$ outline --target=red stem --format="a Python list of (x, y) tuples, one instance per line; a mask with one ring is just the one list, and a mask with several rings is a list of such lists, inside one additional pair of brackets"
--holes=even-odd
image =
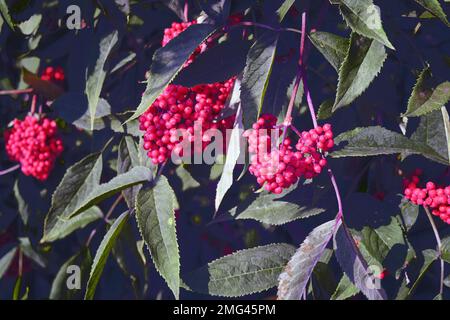
[(188, 19), (189, 13), (188, 15), (189, 7), (188, 0), (185, 0), (184, 6), (184, 10), (183, 15), (184, 13), (184, 18), (185, 22), (188, 22), (189, 18)]
[(33, 88), (30, 88), (26, 89), (22, 89), (8, 90), (4, 90), (0, 91), (0, 95), (11, 95), (24, 94), (33, 92)]
[(36, 109), (37, 99), (37, 95), (33, 95), (32, 97), (32, 101), (30, 110), (30, 114), (33, 115), (35, 113)]
[(6, 169), (2, 171), (0, 171), (0, 176), (7, 174), (16, 170), (20, 168), (20, 164), (18, 164), (10, 168)]

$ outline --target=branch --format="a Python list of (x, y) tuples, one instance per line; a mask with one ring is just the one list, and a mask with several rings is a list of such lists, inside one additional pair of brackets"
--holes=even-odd
[(445, 272), (444, 261), (442, 258), (442, 242), (437, 227), (431, 214), (428, 208), (424, 206), (424, 209), (430, 222), (437, 244), (440, 262), (441, 273), (440, 278), (440, 287), (439, 294), (442, 295), (443, 293)]
[(6, 169), (2, 171), (0, 171), (0, 176), (7, 174), (16, 170), (20, 168), (20, 164), (18, 164), (10, 168)]

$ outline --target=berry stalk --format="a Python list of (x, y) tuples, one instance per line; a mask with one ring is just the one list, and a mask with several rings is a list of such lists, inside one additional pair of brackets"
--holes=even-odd
[(0, 176), (5, 175), (16, 170), (20, 168), (20, 164), (18, 164), (10, 168), (6, 169), (2, 171), (0, 171)]

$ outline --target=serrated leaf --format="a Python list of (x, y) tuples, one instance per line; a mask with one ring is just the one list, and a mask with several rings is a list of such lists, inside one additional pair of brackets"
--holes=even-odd
[(325, 32), (318, 31), (312, 32), (309, 36), (309, 38), (313, 44), (322, 54), (326, 59), (333, 67), (338, 72), (347, 55), (350, 41), (343, 37), (331, 33)]
[(114, 222), (102, 240), (96, 252), (92, 265), (85, 295), (84, 300), (92, 300), (94, 297), (96, 288), (100, 279), (102, 273), (107, 260), (112, 249), (118, 236), (126, 223), (129, 216), (129, 211), (126, 211), (119, 216)]
[(368, 264), (363, 257), (361, 253), (358, 249), (352, 236), (347, 226), (343, 222), (336, 233), (334, 239), (334, 245), (335, 255), (342, 269), (356, 287), (370, 300), (383, 300), (387, 299), (385, 291), (381, 288), (374, 284), (374, 276), (370, 271)]
[(330, 118), (332, 115), (332, 110), (334, 103), (335, 102), (329, 99), (325, 101), (319, 106), (319, 108), (317, 114), (317, 119), (320, 120), (324, 120)]
[(86, 157), (69, 168), (53, 194), (52, 199), (52, 204), (49, 211), (46, 216), (44, 224), (44, 234), (41, 243), (46, 241), (46, 237), (58, 223), (60, 219), (68, 219), (70, 215), (79, 205), (84, 199), (88, 197), (99, 184), (102, 170), (102, 159), (100, 153), (95, 153)]
[(137, 118), (144, 113), (175, 77), (181, 69), (186, 61), (200, 44), (215, 30), (215, 26), (208, 24), (196, 24), (189, 27), (172, 40), (165, 46), (157, 50), (153, 57), (149, 78), (147, 82), (147, 86), (140, 103), (135, 112), (127, 121), (127, 122)]
[(438, 0), (414, 0), (418, 3), (434, 16), (438, 18), (445, 24), (450, 28), (450, 24), (444, 11)]
[(36, 252), (32, 246), (32, 245), (29, 238), (23, 237), (21, 237), (17, 240), (19, 240), (19, 245), (20, 249), (23, 253), (23, 254), (29, 258), (41, 267), (44, 268), (46, 267), (47, 263), (45, 259), (40, 253)]
[[(225, 162), (219, 182), (218, 182), (216, 190), (215, 207), (216, 212), (217, 212), (224, 197), (226, 193), (233, 184), (233, 177), (234, 169), (239, 158), (242, 147), (241, 144), (242, 143), (241, 136), (243, 131), (242, 114), (242, 108), (243, 107), (239, 106), (228, 146), (227, 151)], [(237, 88), (239, 91), (239, 84)], [(233, 96), (235, 93), (233, 91)]]
[(414, 154), (420, 154), (434, 161), (448, 165), (448, 161), (440, 155), (431, 147), (407, 138), (402, 134), (377, 126), (362, 128), (356, 128), (350, 131), (340, 134), (335, 140), (336, 144), (338, 145), (345, 141), (349, 143), (341, 149), (330, 154), (333, 158), (348, 157), (361, 157), (385, 154), (394, 154), (401, 153), (406, 156)]
[(422, 145), (427, 146), (435, 152), (437, 156), (445, 160), (447, 166), (449, 163), (449, 153), (448, 134), (449, 120), (447, 111), (443, 108), (442, 110), (437, 110), (421, 117), (419, 126), (410, 138), (418, 145)]
[(67, 283), (68, 277), (72, 275), (68, 271), (69, 266), (74, 265), (80, 267), (80, 275), (84, 280), (80, 279), (80, 284), (83, 283), (84, 284), (87, 279), (88, 272), (90, 267), (92, 263), (92, 258), (88, 247), (83, 247), (80, 252), (71, 257), (61, 266), (56, 275), (52, 283), (49, 299), (62, 300), (72, 300), (76, 297), (81, 294), (81, 290), (76, 288), (70, 289), (68, 288)]
[(13, 30), (15, 29), (15, 25), (10, 15), (8, 7), (5, 0), (0, 0), (0, 11), (1, 15), (11, 29)]
[(3, 276), (8, 270), (11, 264), (12, 263), (17, 252), (17, 247), (14, 247), (5, 254), (0, 260), (0, 280)]
[(243, 115), (243, 120), (244, 128), (247, 129), (256, 121), (262, 109), (266, 91), (268, 86), (276, 51), (279, 36), (278, 33), (265, 32), (257, 39), (250, 49), (247, 56), (246, 65), (243, 74), (241, 86), (241, 103)]
[(91, 130), (93, 130), (96, 113), (96, 109), (98, 104), (104, 81), (107, 73), (105, 69), (105, 66), (107, 59), (116, 43), (118, 42), (118, 31), (114, 31), (101, 39), (99, 46), (99, 55), (96, 61), (95, 67), (90, 74), (86, 82), (85, 94), (87, 95), (91, 120)]
[(339, 226), (339, 222), (332, 220), (317, 227), (309, 234), (296, 252), (291, 258), (284, 271), (279, 277), (278, 292), (278, 300), (300, 300), (306, 289), (307, 284), (316, 265), (324, 252), (334, 233)]
[(373, 39), (390, 48), (396, 50), (393, 46), (386, 35), (385, 31), (383, 30), (380, 12), (378, 7), (374, 5), (372, 0), (331, 0), (332, 4), (338, 4), (342, 15), (349, 26), (353, 31), (368, 38)]
[(272, 244), (238, 251), (213, 261), (202, 268), (190, 273), (183, 278), (191, 290), (216, 296), (231, 297), (238, 297), (247, 295), (258, 292), (264, 291), (276, 286), (278, 277), (283, 270), (286, 264), (295, 252), (295, 247), (288, 244)]
[(149, 250), (154, 263), (157, 270), (165, 280), (177, 300), (179, 298), (180, 278), (180, 259), (176, 231), (174, 209), (175, 195), (166, 178), (162, 175), (155, 186), (149, 189), (141, 189), (137, 197), (136, 204), (136, 217), (141, 235)]
[(69, 217), (72, 217), (86, 210), (90, 207), (99, 203), (105, 199), (116, 193), (142, 183), (147, 182), (153, 180), (153, 175), (152, 171), (148, 168), (142, 166), (138, 166), (133, 168), (127, 172), (118, 175), (106, 183), (99, 185), (93, 190), (91, 194), (86, 197), (70, 214), (69, 212)]
[(62, 239), (66, 237), (75, 231), (83, 228), (89, 224), (103, 217), (103, 213), (96, 205), (90, 208), (71, 218), (60, 218), (52, 229), (42, 238), (41, 242), (53, 242), (57, 240)]
[(430, 68), (427, 66), (421, 72), (413, 89), (412, 95), (409, 99), (406, 113), (401, 116), (414, 117), (421, 116), (442, 108), (450, 99), (450, 82), (444, 82), (437, 86), (433, 87), (433, 80)]
[(193, 62), (181, 70), (179, 74), (175, 78), (172, 83), (177, 85), (181, 85), (187, 87), (192, 87), (199, 84), (223, 82), (240, 73), (244, 68), (246, 64), (246, 57), (250, 47), (251, 43), (250, 41), (237, 39), (236, 41), (225, 41), (207, 50), (196, 58)]
[(391, 217), (391, 221), (388, 225), (384, 225), (380, 226), (374, 230), (375, 232), (387, 247), (390, 251), (395, 245), (405, 245), (405, 239), (404, 241), (403, 231), (396, 217)]
[(41, 78), (27, 70), (28, 69), (22, 68), (22, 74), (24, 82), (31, 86), (35, 92), (42, 95), (46, 98), (50, 100), (54, 100), (64, 93), (64, 90), (59, 86), (50, 81), (46, 81), (41, 79)]
[(292, 6), (295, 2), (295, 0), (285, 0), (282, 4), (277, 10), (276, 12), (278, 16), (278, 21), (281, 22), (289, 11)]
[[(139, 152), (138, 147), (136, 143), (131, 136), (124, 136), (121, 141), (119, 145), (117, 164), (117, 170), (118, 174), (123, 174), (127, 172), (133, 168), (140, 165)], [(129, 208), (134, 208), (135, 201), (137, 195), (139, 191), (142, 186), (138, 185), (124, 190), (123, 189), (122, 193)]]
[(348, 276), (344, 274), (341, 279), (336, 290), (333, 294), (331, 298), (331, 300), (345, 300), (358, 294), (360, 291), (351, 281), (348, 277)]
[(352, 33), (348, 52), (339, 70), (339, 77), (337, 91), (334, 105), (332, 111), (334, 111), (350, 104), (364, 92), (379, 73), (387, 56), (384, 46), (377, 41), (366, 38), (355, 33)]
[(324, 212), (325, 210), (321, 208), (313, 208), (299, 205), (295, 203), (287, 201), (283, 201), (279, 195), (269, 194), (261, 194), (256, 199), (246, 206), (242, 205), (232, 208), (229, 212), (232, 216), (236, 216), (236, 219), (251, 219), (272, 225), (282, 225), (296, 220), (310, 217)]

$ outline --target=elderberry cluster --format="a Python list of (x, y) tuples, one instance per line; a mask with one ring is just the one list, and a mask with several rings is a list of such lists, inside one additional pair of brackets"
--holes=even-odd
[(49, 66), (44, 69), (44, 71), (40, 78), (43, 80), (47, 81), (51, 81), (55, 83), (60, 83), (64, 81), (65, 80), (65, 76), (63, 68), (59, 67), (55, 67)]
[[(139, 119), (140, 123), (140, 130), (145, 131), (143, 138), (145, 142), (143, 146), (153, 163), (158, 164), (164, 163), (173, 152), (178, 156), (183, 156), (183, 141), (193, 142), (198, 135), (201, 139), (201, 150), (210, 142), (211, 138), (206, 131), (210, 129), (224, 130), (226, 126), (232, 126), (230, 119), (215, 121), (223, 109), (234, 84), (235, 76), (227, 81), (208, 84), (203, 84), (188, 88), (183, 86), (170, 84), (148, 109)], [(173, 23), (170, 28), (165, 29), (162, 44), (164, 46), (188, 27), (196, 22), (195, 20), (191, 22)], [(198, 47), (185, 66), (193, 61), (211, 42)], [(196, 149), (198, 144), (194, 144), (194, 151), (201, 151)]]
[[(285, 137), (281, 144), (276, 141), (271, 140), (282, 134), (281, 129), (276, 127), (277, 118), (269, 113), (261, 116), (251, 129), (244, 132), (244, 136), (248, 138), (250, 158), (250, 165), (249, 169), (250, 173), (256, 177), (259, 185), (263, 186), (268, 191), (279, 195), (285, 189), (296, 183), (300, 178), (311, 179), (318, 175), (327, 164), (325, 157), (326, 152), (334, 146), (333, 135), (330, 124), (326, 124), (322, 127), (319, 126), (314, 129), (302, 132), (294, 148), (289, 137)], [(272, 136), (275, 131), (275, 137)]]
[(417, 169), (410, 179), (404, 179), (404, 194), (406, 198), (416, 205), (420, 205), (430, 208), (433, 215), (440, 217), (445, 223), (450, 224), (450, 186), (442, 187), (437, 187), (435, 183), (430, 181), (426, 183), (425, 188), (418, 187), (420, 180), (419, 178), (421, 171)]
[(46, 118), (38, 120), (35, 116), (27, 116), (23, 121), (16, 119), (13, 122), (13, 127), (5, 131), (6, 151), (9, 157), (12, 161), (16, 161), (20, 163), (22, 172), (28, 176), (32, 176), (39, 180), (43, 181), (47, 179), (51, 170), (53, 169), (56, 158), (64, 151), (62, 141), (58, 136), (57, 125), (55, 121)]

